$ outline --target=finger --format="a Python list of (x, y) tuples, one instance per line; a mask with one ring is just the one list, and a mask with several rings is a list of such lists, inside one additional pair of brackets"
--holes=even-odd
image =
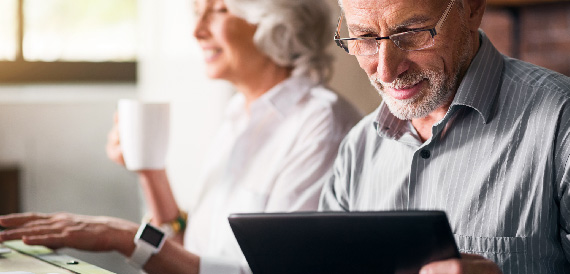
[(108, 132), (107, 137), (107, 141), (106, 146), (115, 145), (118, 143), (118, 139), (116, 137), (113, 129), (110, 129), (112, 130)]
[(115, 125), (109, 132), (107, 136), (109, 145), (110, 144), (119, 144), (120, 142), (120, 136), (118, 127)]
[(40, 219), (50, 218), (49, 217), (49, 215), (38, 213), (16, 213), (18, 214), (13, 214), (7, 215), (0, 217), (0, 225), (7, 228), (16, 227), (20, 226), (26, 223)]
[(74, 221), (71, 216), (62, 214), (55, 214), (48, 217), (49, 218), (44, 218), (33, 220), (21, 225), (19, 228), (50, 227), (54, 229), (60, 229), (64, 227), (72, 225)]
[(462, 259), (452, 259), (443, 261), (439, 261), (431, 263), (426, 265), (420, 270), (420, 274), (475, 274), (479, 273), (494, 274), (498, 274), (502, 273), (499, 267), (493, 262), (483, 257), (478, 255), (468, 254), (462, 254)]
[(12, 229), (6, 230), (0, 233), (0, 239), (3, 241), (22, 239), (23, 237), (28, 236), (46, 235), (53, 234), (59, 234), (63, 231), (63, 227), (49, 226), (44, 226), (40, 227), (22, 228)]
[(468, 260), (485, 260), (486, 258), (482, 256), (474, 254), (462, 253), (461, 254), (461, 259)]
[(42, 245), (48, 247), (52, 249), (56, 249), (61, 248), (66, 246), (65, 243), (66, 238), (64, 235), (60, 234), (51, 234), (47, 235), (27, 236), (26, 236), (22, 238), (22, 240), (25, 244), (32, 245)]
[(118, 147), (117, 145), (111, 144), (107, 144), (105, 150), (106, 148), (106, 151), (108, 158), (113, 159), (115, 159), (117, 157)]
[(124, 160), (121, 147), (119, 146), (108, 146), (106, 147), (107, 157), (110, 159), (115, 162), (119, 164), (124, 165)]
[(114, 123), (111, 129), (107, 135), (107, 138), (108, 144), (119, 144), (120, 138), (118, 127), (118, 112), (116, 112), (114, 113), (114, 117), (113, 119)]
[(113, 161), (121, 165), (124, 165), (124, 161), (123, 157), (122, 150), (120, 143), (120, 136), (119, 132), (118, 127), (119, 126), (115, 125), (108, 134), (108, 138), (105, 150), (106, 150), (107, 157)]
[(439, 261), (433, 262), (426, 265), (421, 268), (419, 274), (462, 274), (463, 272), (462, 265), (459, 259), (448, 259), (450, 260)]

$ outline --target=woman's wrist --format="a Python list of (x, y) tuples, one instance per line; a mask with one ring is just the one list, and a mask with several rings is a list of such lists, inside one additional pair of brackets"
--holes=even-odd
[(151, 223), (159, 228), (170, 238), (174, 237), (181, 233), (184, 233), (187, 225), (188, 219), (188, 212), (181, 210), (179, 210), (179, 214), (174, 218), (170, 220), (158, 221), (154, 220), (151, 214), (146, 214), (143, 218), (142, 223)]
[(163, 181), (162, 180), (167, 177), (166, 176), (166, 170), (164, 169), (158, 169), (156, 170), (140, 170), (136, 171), (140, 178), (151, 182), (159, 180)]
[(136, 247), (134, 240), (136, 233), (136, 231), (132, 232), (126, 233), (125, 240), (121, 242), (121, 246), (116, 250), (119, 252), (124, 256), (128, 258), (132, 255)]
[(113, 229), (109, 232), (110, 234), (109, 240), (111, 241), (111, 246), (113, 246), (113, 250), (115, 250), (120, 253), (126, 257), (130, 257), (133, 252), (135, 248), (134, 238), (138, 229), (139, 225), (133, 222), (122, 220), (120, 220), (111, 225)]

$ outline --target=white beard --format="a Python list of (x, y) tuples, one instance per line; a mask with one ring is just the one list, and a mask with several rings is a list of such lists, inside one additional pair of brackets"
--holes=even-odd
[[(393, 115), (402, 120), (409, 120), (425, 117), (440, 107), (452, 101), (457, 88), (461, 70), (469, 61), (470, 52), (472, 47), (472, 42), (469, 38), (469, 32), (464, 24), (462, 33), (465, 41), (460, 43), (462, 46), (456, 50), (456, 55), (459, 60), (454, 69), (452, 78), (443, 71), (438, 71), (430, 69), (417, 72), (409, 71), (399, 77), (390, 83), (385, 83), (373, 77), (369, 77), (371, 83), (377, 90)], [(393, 88), (400, 88), (414, 85), (423, 80), (427, 80), (428, 86), (422, 90), (412, 98), (404, 100), (399, 100), (394, 98), (384, 91), (384, 87)]]

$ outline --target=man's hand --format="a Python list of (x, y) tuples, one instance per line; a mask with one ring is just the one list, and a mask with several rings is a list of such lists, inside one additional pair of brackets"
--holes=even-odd
[(43, 245), (55, 249), (63, 247), (69, 247), (82, 250), (95, 251), (107, 251), (116, 250), (128, 256), (134, 248), (133, 239), (137, 231), (138, 225), (129, 221), (108, 217), (96, 217), (77, 215), (66, 213), (47, 214), (33, 213), (25, 213), (21, 214), (13, 214), (0, 217), (0, 226), (7, 228), (0, 233), (0, 242), (11, 240), (15, 240), (22, 239), (24, 243), (32, 245)]
[(461, 254), (462, 258), (460, 259), (449, 259), (449, 260), (433, 262), (422, 267), (419, 274), (502, 274), (502, 272), (495, 263), (479, 255), (467, 254)]

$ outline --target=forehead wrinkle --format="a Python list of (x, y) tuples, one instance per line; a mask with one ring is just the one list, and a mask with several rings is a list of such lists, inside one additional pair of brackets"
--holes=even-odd
[[(378, 18), (375, 8), (368, 5), (365, 6), (351, 5), (351, 3), (347, 6), (350, 6), (350, 13), (346, 13), (346, 9), (343, 10), (344, 14), (344, 20), (349, 32), (355, 33), (377, 33), (375, 26), (379, 23), (377, 22)], [(350, 20), (354, 18), (359, 18), (356, 20)]]
[[(436, 4), (429, 1), (416, 1), (405, 4), (399, 1), (370, 1), (366, 0), (362, 1), (357, 0), (353, 1), (343, 1), (346, 4), (344, 9), (346, 21), (349, 31), (354, 32), (378, 34), (385, 31), (384, 35), (389, 35), (396, 32), (404, 31), (407, 26), (423, 24), (430, 21), (436, 21), (437, 19), (433, 12)], [(350, 21), (348, 19), (357, 19)]]
[(373, 33), (377, 32), (375, 29), (368, 26), (363, 25), (359, 24), (349, 24), (348, 26), (348, 30), (353, 33)]
[(407, 26), (418, 24), (422, 24), (431, 20), (432, 20), (432, 18), (425, 15), (418, 15), (414, 16), (410, 17), (412, 18), (407, 19), (404, 21), (393, 26), (396, 28), (409, 27)]
[[(387, 27), (390, 32), (399, 31), (413, 25), (420, 25), (432, 20), (433, 18), (429, 17), (425, 15), (416, 15), (409, 18), (402, 22), (397, 23), (393, 25), (388, 25)], [(379, 33), (378, 29), (367, 25), (356, 22), (355, 23), (347, 24), (348, 30), (353, 33)]]

